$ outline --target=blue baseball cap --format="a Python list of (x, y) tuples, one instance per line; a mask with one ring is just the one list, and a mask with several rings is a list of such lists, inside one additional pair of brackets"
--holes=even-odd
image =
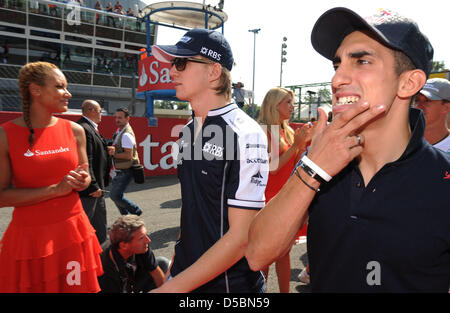
[(392, 49), (400, 51), (406, 54), (417, 68), (423, 70), (428, 77), (431, 71), (434, 50), (427, 37), (420, 31), (418, 26), (414, 21), (389, 10), (384, 10), (380, 9), (376, 14), (367, 18), (363, 18), (349, 9), (341, 7), (337, 7), (326, 11), (316, 22), (313, 28), (311, 36), (311, 41), (315, 50), (328, 59), (332, 60), (335, 56), (335, 53), (346, 36), (355, 31), (360, 30), (364, 30), (368, 31), (372, 34), (384, 45)]
[(220, 64), (231, 71), (234, 61), (230, 45), (223, 35), (219, 32), (212, 30), (196, 28), (188, 31), (175, 45), (154, 45), (151, 47), (153, 56), (158, 60), (162, 62), (170, 63), (173, 58), (185, 58), (200, 55)]

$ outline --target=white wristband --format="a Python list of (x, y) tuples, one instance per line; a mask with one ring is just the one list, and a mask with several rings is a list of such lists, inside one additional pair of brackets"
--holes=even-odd
[(332, 178), (332, 177), (317, 165), (312, 161), (305, 155), (301, 158), (301, 159), (303, 163), (310, 167), (313, 170), (324, 180), (327, 182), (329, 182)]

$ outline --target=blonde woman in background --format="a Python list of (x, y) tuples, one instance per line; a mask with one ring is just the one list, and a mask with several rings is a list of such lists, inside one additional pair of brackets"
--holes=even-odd
[[(312, 131), (310, 124), (306, 124), (294, 131), (289, 125), (289, 120), (293, 112), (294, 92), (288, 89), (276, 87), (269, 90), (265, 96), (262, 105), (259, 117), (259, 122), (267, 134), (270, 163), (269, 170), (269, 177), (265, 193), (266, 203), (276, 195), (291, 175), (295, 165), (305, 150), (311, 139)], [(289, 252), (287, 254), (276, 261), (276, 271), (278, 278), (279, 289), (281, 293), (288, 293), (290, 289), (290, 257)], [(264, 271), (267, 281), (269, 270), (269, 265)]]

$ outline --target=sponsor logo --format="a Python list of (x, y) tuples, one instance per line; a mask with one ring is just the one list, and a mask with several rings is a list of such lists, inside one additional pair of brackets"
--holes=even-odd
[(267, 164), (268, 162), (268, 160), (259, 158), (254, 158), (256, 159), (247, 159), (247, 164), (253, 163), (260, 164)]
[(24, 156), (29, 157), (36, 155), (36, 156), (49, 155), (61, 153), (68, 152), (71, 150), (67, 147), (65, 148), (61, 147), (58, 149), (44, 150), (40, 150), (36, 149), (34, 152), (34, 153), (28, 149), (24, 155)]
[(262, 184), (262, 181), (263, 177), (259, 171), (256, 174), (251, 177), (251, 183), (256, 184), (258, 186), (267, 186), (264, 184)]
[(192, 39), (192, 38), (188, 36), (183, 36), (179, 41), (183, 43), (188, 43), (193, 40)]
[(260, 148), (267, 149), (267, 145), (263, 144), (246, 144), (246, 147), (247, 149), (252, 148)]
[(208, 142), (206, 143), (205, 143), (202, 149), (202, 151), (212, 155), (216, 157), (220, 158), (223, 156), (223, 152), (224, 148), (215, 144), (213, 144)]
[(221, 59), (221, 54), (220, 54), (213, 50), (206, 47), (202, 47), (200, 53), (201, 54), (214, 59), (217, 61), (220, 61)]

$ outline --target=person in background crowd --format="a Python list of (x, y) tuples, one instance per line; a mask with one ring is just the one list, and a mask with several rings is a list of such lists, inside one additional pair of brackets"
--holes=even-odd
[(86, 139), (86, 149), (89, 165), (89, 170), (91, 178), (91, 183), (87, 188), (79, 193), (84, 209), (92, 225), (96, 231), (97, 238), (101, 244), (107, 239), (107, 212), (103, 190), (109, 183), (109, 174), (111, 166), (111, 157), (114, 153), (114, 147), (108, 147), (105, 140), (98, 130), (98, 125), (101, 121), (102, 115), (102, 110), (98, 102), (91, 100), (85, 100), (82, 104), (82, 117), (76, 122), (84, 128)]
[(424, 87), (416, 97), (415, 102), (417, 108), (421, 109), (424, 113), (426, 124), (424, 138), (432, 145), (450, 155), (450, 141), (449, 130), (447, 124), (447, 117), (449, 116), (450, 108), (450, 83), (447, 79), (439, 78), (433, 78), (428, 80)]
[(15, 292), (96, 292), (100, 290), (97, 278), (103, 272), (100, 258), (101, 248), (82, 206), (78, 192), (88, 187), (91, 181), (88, 169), (85, 134), (81, 126), (66, 119), (54, 117), (54, 113), (66, 112), (71, 95), (67, 89), (67, 81), (60, 69), (53, 64), (45, 62), (34, 62), (24, 65), (19, 72), (19, 87), (22, 98), (23, 115), (16, 119), (4, 123), (0, 128), (0, 207), (14, 206), (12, 219), (0, 243), (0, 293)]
[(242, 109), (245, 103), (244, 91), (242, 89), (244, 86), (244, 84), (240, 82), (239, 82), (234, 86), (233, 91), (233, 97), (240, 108)]
[[(100, 1), (97, 1), (94, 8), (97, 10), (102, 11), (103, 9), (101, 4)], [(98, 13), (96, 13), (96, 24), (98, 24), (100, 18), (100, 14)]]
[[(294, 94), (292, 90), (278, 87), (269, 90), (265, 96), (261, 108), (259, 118), (259, 122), (267, 133), (270, 165), (268, 182), (265, 191), (266, 203), (270, 201), (279, 191), (289, 178), (297, 162), (305, 151), (311, 139), (311, 135), (312, 131), (311, 126), (307, 123), (295, 131), (290, 127), (288, 123), (294, 109), (293, 103), (294, 99)], [(276, 271), (278, 278), (279, 289), (281, 293), (289, 293), (290, 289), (290, 280), (291, 270), (289, 250), (287, 253), (276, 261)], [(267, 267), (263, 270), (268, 282), (269, 267)]]
[(163, 257), (156, 257), (150, 247), (150, 239), (147, 234), (147, 230), (143, 221), (137, 215), (127, 215), (119, 218), (115, 221), (110, 230), (110, 245), (106, 247), (101, 256), (104, 271), (104, 275), (98, 278), (103, 293), (132, 293), (147, 292), (162, 285), (164, 282), (165, 274), (169, 266), (169, 260)]
[(312, 31), (312, 45), (321, 54), (332, 61), (335, 71), (332, 81), (333, 120), (328, 126), (325, 111), (321, 109), (315, 133), (307, 154), (301, 158), (295, 172), (282, 189), (255, 218), (250, 228), (246, 255), (252, 270), (261, 269), (287, 252), (297, 231), (309, 216), (307, 246), (312, 292), (448, 292), (450, 283), (450, 211), (448, 207), (450, 156), (434, 148), (424, 140), (425, 120), (421, 111), (410, 107), (416, 94), (422, 89), (431, 70), (433, 49), (426, 36), (422, 34), (415, 22), (389, 10), (381, 10), (375, 15), (364, 19), (348, 8), (334, 8), (324, 13), (317, 21)]
[[(107, 18), (107, 26), (109, 27), (112, 21), (112, 23), (114, 28), (116, 27), (115, 18), (112, 16), (108, 15)], [(108, 2), (107, 6), (105, 10), (109, 13), (114, 13), (114, 7), (113, 7), (111, 2)]]
[(115, 152), (113, 156), (115, 172), (115, 177), (113, 178), (110, 193), (110, 198), (116, 205), (122, 215), (131, 214), (142, 215), (142, 209), (135, 203), (124, 196), (124, 193), (127, 187), (133, 178), (132, 165), (140, 163), (137, 151), (136, 138), (133, 129), (129, 123), (130, 119), (130, 115), (127, 108), (118, 108), (115, 113), (115, 120), (118, 127), (119, 127), (117, 131), (113, 136), (113, 144), (115, 148)]

